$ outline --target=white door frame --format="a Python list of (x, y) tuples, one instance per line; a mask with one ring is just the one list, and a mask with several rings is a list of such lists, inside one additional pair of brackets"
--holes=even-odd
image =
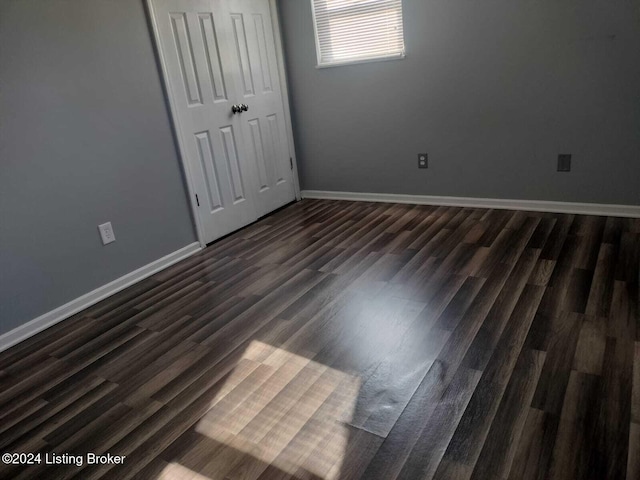
[[(195, 173), (191, 171), (186, 155), (186, 151), (181, 133), (180, 122), (172, 92), (168, 80), (168, 70), (160, 42), (159, 33), (153, 9), (153, 0), (146, 0), (147, 12), (153, 31), (153, 38), (162, 73), (162, 83), (169, 101), (170, 113), (173, 121), (172, 126), (178, 145), (181, 163), (184, 170), (187, 190), (189, 195), (192, 214), (195, 223), (198, 240), (202, 247), (206, 247), (204, 227), (198, 213), (193, 177)], [(269, 0), (272, 24), (276, 46), (276, 53), (280, 80), (280, 84), (288, 143), (289, 155), (292, 160), (293, 170), (292, 174), (296, 200), (301, 199), (297, 162), (292, 129), (292, 125), (286, 76), (286, 70), (282, 44), (282, 33), (280, 28), (277, 4), (276, 0)]]

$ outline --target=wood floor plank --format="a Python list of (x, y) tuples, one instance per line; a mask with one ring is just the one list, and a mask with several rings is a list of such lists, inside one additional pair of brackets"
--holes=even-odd
[(567, 386), (572, 366), (580, 331), (584, 320), (584, 316), (576, 313), (568, 313), (554, 319), (550, 343), (546, 351), (545, 363), (531, 406), (556, 415), (560, 415)]
[(597, 394), (600, 379), (596, 376), (590, 374), (572, 371), (569, 380), (560, 419), (559, 426), (548, 477), (552, 479), (579, 478), (585, 478), (594, 472), (589, 472), (589, 452), (592, 439), (593, 411), (593, 402), (598, 401)]
[(635, 348), (633, 366), (632, 396), (631, 417), (632, 422), (640, 424), (640, 342), (635, 342)]
[(513, 480), (529, 480), (545, 478), (549, 469), (560, 417), (531, 407), (528, 412), (524, 427), (517, 446), (516, 451), (508, 479)]
[(463, 365), (480, 370), (484, 370), (495, 347), (514, 309), (523, 295), (527, 298), (535, 293), (537, 299), (533, 312), (534, 315), (545, 288), (527, 285), (527, 280), (536, 262), (539, 251), (526, 249), (510, 275), (505, 287), (500, 293), (488, 314), (488, 319), (483, 322), (463, 360)]
[(409, 453), (402, 469), (397, 476), (398, 479), (430, 478), (434, 475), (438, 465), (444, 455), (446, 448), (471, 397), (481, 376), (481, 372), (463, 367), (459, 367), (450, 384), (441, 397), (432, 415), (428, 420), (415, 444)]
[(486, 366), (482, 368), (483, 373), (451, 441), (448, 446), (447, 455), (452, 461), (472, 466), (477, 460), (505, 390), (514, 370), (537, 306), (542, 296), (542, 287), (527, 286), (511, 315), (505, 328)]
[(630, 427), (629, 450), (629, 456), (627, 465), (626, 478), (631, 479), (640, 478), (640, 424), (636, 423), (632, 423)]
[(614, 339), (608, 336), (605, 350), (603, 372), (597, 402), (593, 402), (590, 406), (590, 411), (596, 407), (593, 437), (590, 448), (597, 447), (599, 456), (590, 455), (589, 471), (604, 478), (624, 478), (629, 450), (627, 445), (631, 420), (632, 372), (633, 368), (634, 344), (630, 339)]
[(596, 317), (586, 316), (583, 322), (580, 332), (573, 363), (572, 369), (578, 372), (587, 373), (595, 375), (601, 375), (603, 365), (606, 342), (606, 337), (607, 319), (602, 317)]
[(474, 479), (480, 480), (488, 478), (507, 478), (515, 457), (517, 445), (522, 435), (530, 403), (544, 362), (544, 352), (526, 349), (522, 351), (492, 423), (475, 466), (468, 466), (472, 473)]

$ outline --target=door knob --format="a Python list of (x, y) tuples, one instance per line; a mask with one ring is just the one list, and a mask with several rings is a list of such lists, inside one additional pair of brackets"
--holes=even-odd
[(236, 104), (232, 105), (231, 109), (234, 115), (235, 114), (240, 113), (248, 111), (249, 108), (248, 105), (244, 104)]

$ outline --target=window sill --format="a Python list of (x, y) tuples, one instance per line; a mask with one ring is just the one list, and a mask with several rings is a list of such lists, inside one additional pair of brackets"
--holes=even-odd
[(406, 54), (402, 53), (389, 56), (372, 58), (357, 60), (348, 60), (339, 62), (327, 63), (320, 64), (316, 65), (316, 69), (320, 69), (336, 67), (348, 65), (355, 65), (360, 64), (377, 62), (395, 60), (400, 60), (406, 58)]

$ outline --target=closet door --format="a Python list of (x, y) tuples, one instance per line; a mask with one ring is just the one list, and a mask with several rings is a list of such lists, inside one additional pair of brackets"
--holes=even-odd
[(193, 188), (195, 213), (199, 217), (202, 235), (207, 243), (231, 232), (255, 220), (263, 210), (258, 208), (255, 194), (257, 190), (256, 166), (250, 149), (246, 147), (239, 118), (232, 110), (233, 104), (243, 97), (243, 91), (237, 89), (239, 71), (235, 50), (229, 46), (229, 19), (221, 18), (219, 9), (220, 2), (208, 0), (152, 0), (150, 3), (171, 100), (174, 120), (178, 132), (183, 160)]
[(247, 151), (254, 166), (257, 182), (254, 194), (258, 201), (256, 207), (260, 216), (282, 206), (295, 199), (295, 192), (292, 167), (289, 150), (283, 103), (277, 59), (276, 43), (272, 25), (272, 14), (269, 0), (214, 0), (217, 9), (220, 13), (220, 18), (225, 20), (229, 37), (229, 45), (235, 60), (234, 71), (239, 75), (236, 80), (239, 100), (248, 106), (248, 110), (238, 115), (246, 143)]
[(295, 192), (285, 119), (271, 9), (269, 0), (149, 0), (152, 14), (182, 154), (191, 183), (201, 232), (207, 243), (247, 224), (295, 199)]

